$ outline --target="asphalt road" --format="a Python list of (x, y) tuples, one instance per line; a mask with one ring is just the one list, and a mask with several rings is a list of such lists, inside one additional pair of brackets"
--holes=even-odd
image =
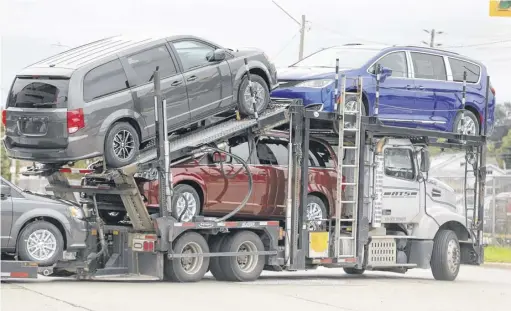
[(238, 310), (249, 311), (306, 310), (320, 311), (333, 310), (364, 311), (368, 310), (447, 311), (509, 310), (511, 287), (511, 269), (472, 267), (463, 266), (458, 279), (454, 282), (440, 282), (433, 279), (429, 270), (410, 271), (405, 275), (386, 273), (367, 273), (362, 276), (348, 276), (338, 269), (319, 269), (314, 271), (290, 273), (265, 273), (258, 281), (251, 283), (227, 283), (217, 282), (208, 274), (202, 282), (186, 284), (169, 283), (149, 280), (121, 279), (86, 281), (78, 281), (67, 279), (46, 278), (30, 281), (18, 281), (2, 282), (1, 295), (1, 311), (41, 311), (45, 310), (72, 311), (87, 310), (91, 311), (168, 310)]

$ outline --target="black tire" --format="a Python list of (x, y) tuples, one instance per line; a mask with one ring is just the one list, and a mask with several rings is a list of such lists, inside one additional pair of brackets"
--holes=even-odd
[[(346, 102), (354, 101), (358, 101), (357, 96), (353, 95), (347, 95), (346, 98)], [(340, 133), (339, 132), (339, 122), (337, 121), (333, 121), (333, 129), (336, 134)], [(363, 113), (360, 115), (364, 116), (367, 114), (366, 111), (367, 104), (364, 101), (362, 107), (361, 112)], [(346, 124), (345, 125), (346, 127)]]
[[(254, 114), (251, 102), (250, 101), (246, 101), (244, 95), (247, 89), (249, 88), (248, 77), (245, 75), (242, 80), (239, 87), (238, 92), (238, 110), (242, 116), (253, 116)], [(270, 101), (270, 94), (268, 86), (265, 81), (262, 77), (256, 74), (251, 73), (250, 75), (252, 83), (262, 86), (263, 90), (264, 98), (262, 103), (257, 106), (257, 112), (260, 113), (264, 111), (267, 107)]]
[[(460, 266), (460, 255), (461, 255), (459, 242), (455, 233), (450, 230), (440, 230), (435, 237), (431, 260), (431, 268), (433, 276), (437, 280), (451, 281), (455, 280), (459, 272)], [(453, 248), (452, 254), (449, 254), (450, 243)], [(449, 262), (451, 260), (454, 262), (451, 268)]]
[(116, 224), (124, 219), (126, 215), (126, 212), (116, 211), (100, 210), (99, 213), (100, 213), (100, 217), (107, 223), (112, 224)]
[[(107, 167), (111, 167), (116, 168), (128, 165), (132, 163), (137, 157), (139, 153), (140, 139), (137, 132), (131, 124), (124, 122), (119, 122), (114, 124), (108, 132), (105, 141), (104, 152), (104, 156), (107, 166)], [(124, 134), (129, 133), (131, 138), (127, 141), (132, 148), (125, 158), (118, 156), (114, 150), (115, 146), (117, 146), (117, 142), (114, 144), (114, 140), (117, 141), (115, 136)]]
[(349, 268), (343, 268), (343, 269), (346, 274), (353, 275), (362, 275), (365, 271), (365, 269)]
[[(208, 270), (210, 259), (209, 257), (193, 257), (191, 258), (176, 258), (172, 260), (168, 259), (166, 260), (164, 270), (165, 278), (175, 282), (197, 282), (201, 280)], [(194, 252), (201, 253), (209, 253), (209, 248), (206, 239), (201, 235), (195, 232), (188, 232), (179, 237), (175, 243), (173, 249), (176, 254), (181, 254), (189, 248), (187, 247), (194, 247)], [(195, 261), (190, 264), (195, 265), (195, 267), (188, 268), (193, 271), (188, 271), (183, 265), (183, 260), (190, 260)]]
[[(248, 255), (254, 261), (244, 272), (238, 263), (237, 257), (220, 257), (220, 267), (224, 274), (226, 281), (240, 282), (253, 281), (257, 279), (263, 271), (265, 263), (265, 255)], [(242, 246), (249, 246), (247, 251), (252, 251), (250, 248), (254, 249), (253, 251), (264, 251), (264, 246), (259, 236), (253, 232), (249, 231), (238, 231), (238, 232), (227, 238), (222, 245), (221, 250), (223, 252), (238, 252)]]
[[(224, 281), (225, 279), (225, 275), (222, 269), (221, 270), (220, 259), (222, 257), (211, 257), (210, 261), (209, 270), (218, 282), (219, 281)], [(222, 235), (217, 235), (212, 237), (211, 239), (210, 246), (210, 252), (213, 253), (220, 252), (222, 248), (223, 243), (224, 243), (228, 236), (227, 234), (220, 234)]]
[[(479, 136), (480, 134), (480, 126), (478, 118), (476, 117), (474, 113), (468, 110), (464, 110), (464, 112), (465, 118), (469, 118), (474, 122), (475, 126), (475, 133), (467, 133), (468, 135), (475, 136)], [(459, 123), (461, 122), (461, 118), (462, 114), (458, 113), (454, 121), (452, 131), (455, 133), (461, 133), (458, 129)]]
[[(60, 259), (61, 259), (64, 248), (64, 240), (62, 234), (58, 228), (50, 222), (44, 221), (35, 221), (30, 223), (23, 229), (18, 238), (17, 249), (19, 256), (20, 260), (27, 261), (36, 262), (40, 266), (50, 266), (56, 263)], [(39, 230), (45, 230), (40, 232), (52, 233), (50, 239), (54, 239), (55, 243), (55, 249), (52, 255), (46, 258), (38, 258), (33, 256), (28, 250), (29, 238), (32, 234)]]
[[(192, 186), (185, 184), (179, 184), (174, 187), (174, 191), (172, 199), (172, 216), (179, 221), (187, 222), (192, 220), (187, 217), (186, 213), (179, 216), (177, 203), (182, 196), (186, 205), (184, 212), (185, 211), (194, 206), (186, 199), (185, 194), (187, 197), (189, 193), (195, 201), (195, 210), (192, 216), (198, 216), (202, 208), (200, 198), (196, 190)], [(180, 212), (183, 213), (183, 211)]]

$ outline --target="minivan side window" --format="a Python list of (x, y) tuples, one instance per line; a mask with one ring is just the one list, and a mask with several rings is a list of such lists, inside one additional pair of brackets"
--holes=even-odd
[[(243, 142), (233, 147), (232, 146), (229, 152), (243, 159), (243, 161), (249, 161), (250, 152), (249, 150), (249, 146), (248, 142)], [(237, 159), (231, 158), (231, 163), (234, 164), (242, 164)]]
[(309, 143), (309, 167), (334, 168), (335, 166), (331, 154), (327, 147), (318, 141), (310, 140)]
[(415, 74), (415, 78), (422, 79), (447, 80), (447, 76), (445, 64), (443, 56), (421, 53), (411, 52), (413, 66)]
[(127, 59), (128, 62), (138, 76), (140, 84), (144, 84), (152, 81), (153, 77), (153, 74), (157, 67), (161, 78), (164, 78), (175, 75), (177, 72), (170, 54), (167, 48), (163, 45), (129, 56)]
[(463, 81), (464, 72), (468, 73), (467, 74), (467, 83), (476, 83), (479, 81), (480, 73), (480, 68), (478, 65), (457, 59), (452, 58), (448, 57), (451, 69), (453, 76), (453, 81), (459, 82)]
[(271, 140), (268, 142), (259, 142), (259, 144), (265, 144), (271, 151), (275, 158), (276, 162), (274, 165), (279, 165), (284, 166), (288, 165), (288, 160), (289, 160), (288, 156), (287, 141), (281, 140), (283, 141), (277, 140)]
[(185, 40), (172, 43), (178, 54), (185, 71), (190, 70), (194, 68), (201, 67), (209, 63), (207, 58), (215, 49), (211, 46), (195, 41), (189, 40)]
[(385, 56), (381, 59), (371, 68), (371, 72), (374, 74), (378, 64), (382, 67), (386, 67), (392, 70), (392, 77), (408, 77), (408, 66), (405, 52), (394, 52)]
[(88, 102), (103, 96), (111, 94), (127, 89), (127, 78), (120, 61), (117, 59), (99, 66), (91, 70), (85, 75), (83, 85), (83, 93), (84, 101)]

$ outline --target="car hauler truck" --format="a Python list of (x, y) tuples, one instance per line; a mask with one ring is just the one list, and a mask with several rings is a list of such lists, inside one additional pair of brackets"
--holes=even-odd
[[(157, 134), (156, 149), (141, 153), (136, 163), (115, 170), (104, 167), (85, 169), (62, 168), (45, 165), (31, 167), (25, 174), (46, 176), (51, 184), (46, 188), (57, 196), (74, 199), (73, 192), (87, 193), (93, 199), (81, 201), (90, 226), (89, 248), (77, 254), (75, 260), (58, 262), (52, 270), (72, 272), (79, 278), (126, 274), (140, 274), (180, 282), (200, 281), (209, 269), (218, 281), (251, 281), (257, 279), (263, 270), (288, 271), (311, 269), (319, 266), (343, 268), (348, 274), (360, 274), (367, 270), (403, 272), (413, 268), (431, 268), (434, 278), (441, 280), (455, 280), (461, 264), (479, 265), (483, 262), (482, 228), (485, 173), (485, 151), (486, 135), (477, 136), (388, 126), (382, 125), (377, 118), (378, 102), (373, 117), (361, 116), (362, 93), (345, 91), (346, 77), (342, 77), (341, 90), (335, 89), (341, 103), (347, 95), (357, 95), (358, 103), (350, 107), (339, 105), (336, 113), (308, 110), (298, 101), (273, 101), (267, 111), (253, 118), (229, 120), (198, 129), (176, 137), (167, 137), (165, 99), (160, 98), (159, 73), (155, 71), (155, 106)], [(267, 220), (228, 221), (248, 200), (224, 217), (214, 218), (196, 216), (191, 222), (182, 222), (171, 214), (172, 178), (170, 167), (184, 160), (211, 152), (228, 153), (222, 146), (232, 137), (242, 135), (258, 135), (285, 126), (289, 131), (289, 162), (286, 194), (287, 202), (285, 221)], [(307, 221), (306, 212), (308, 181), (308, 161), (309, 139), (311, 135), (326, 139), (338, 147), (337, 176), (346, 176), (345, 181), (338, 177), (337, 188), (346, 187), (346, 192), (337, 191), (334, 218)], [(464, 149), (475, 176), (475, 184), (466, 187), (466, 192), (473, 191), (477, 198), (471, 218), (457, 214), (454, 204), (455, 195), (452, 190), (428, 177), (429, 159), (427, 146)], [(95, 194), (114, 194), (120, 196), (131, 222), (130, 226), (106, 225), (99, 215)], [(135, 178), (159, 179), (159, 214), (149, 215)], [(69, 185), (65, 173), (85, 173), (85, 178), (109, 181), (97, 184)], [(328, 122), (339, 122), (339, 132), (311, 129), (311, 123)], [(253, 179), (248, 170), (249, 179), (248, 199), (251, 191)], [(242, 163), (246, 160), (230, 154)], [(361, 90), (361, 79), (356, 80)]]

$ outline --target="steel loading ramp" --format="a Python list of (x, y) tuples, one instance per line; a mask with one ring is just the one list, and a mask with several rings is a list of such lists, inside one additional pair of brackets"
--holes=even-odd
[[(69, 192), (81, 192), (89, 194), (103, 193), (108, 194), (119, 194), (134, 229), (138, 231), (151, 232), (155, 230), (153, 224), (135, 180), (136, 174), (151, 167), (157, 158), (157, 152), (155, 148), (141, 154), (135, 162), (127, 166), (115, 169), (108, 169), (101, 173), (89, 173), (86, 177), (107, 179), (114, 182), (113, 186), (104, 185), (94, 186), (83, 185), (79, 186), (72, 186), (66, 183), (56, 182), (47, 187), (46, 190), (60, 193)], [(296, 102), (301, 105), (299, 101), (291, 101), (287, 103), (272, 104), (258, 119), (248, 118), (239, 120), (233, 119), (206, 127), (199, 128), (186, 134), (177, 137), (169, 141), (170, 158), (174, 159), (194, 153), (201, 147), (218, 141), (227, 139), (250, 131), (254, 133), (262, 133), (289, 122), (290, 114), (289, 110), (290, 104)]]

